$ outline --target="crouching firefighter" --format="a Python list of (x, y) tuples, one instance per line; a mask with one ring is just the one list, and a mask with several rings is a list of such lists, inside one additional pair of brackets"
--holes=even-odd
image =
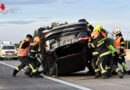
[[(34, 76), (32, 73), (32, 69), (29, 67), (26, 69), (25, 74), (31, 77), (35, 76), (34, 77), (36, 76), (39, 77), (44, 77), (40, 75), (42, 72), (43, 71), (38, 71), (41, 64), (39, 60), (38, 59), (40, 51), (39, 50), (39, 43), (38, 43), (34, 46), (31, 46), (30, 49), (30, 57), (31, 63), (37, 71), (37, 72)], [(39, 42), (40, 40), (40, 39), (37, 35), (35, 38), (34, 36), (34, 41), (32, 42), (36, 43), (35, 42)]]
[(16, 77), (16, 74), (22, 69), (26, 66), (29, 66), (31, 69), (33, 74), (36, 74), (37, 72), (37, 71), (33, 65), (32, 64), (30, 60), (28, 55), (29, 53), (29, 48), (30, 46), (34, 46), (37, 45), (38, 42), (32, 43), (30, 43), (32, 39), (32, 37), (29, 33), (26, 37), (26, 39), (21, 42), (18, 50), (18, 55), (17, 53), (18, 57), (19, 61), (20, 59), (21, 64), (17, 67), (15, 68), (12, 75), (14, 76), (12, 77)]
[[(103, 37), (107, 39), (106, 42), (108, 44), (106, 44), (108, 48), (112, 53), (112, 61), (111, 62), (113, 63), (108, 63), (111, 65), (107, 65), (111, 67), (110, 73), (111, 72), (116, 72), (119, 77), (119, 78), (123, 78), (123, 76), (122, 72), (118, 66), (118, 62), (120, 62), (121, 64), (122, 61), (119, 56), (116, 52), (116, 50), (115, 49), (107, 38), (106, 32), (102, 27), (101, 32), (100, 34), (103, 36), (105, 36)], [(103, 26), (99, 25), (97, 26), (95, 27), (98, 28), (99, 28)]]
[(95, 27), (91, 35), (92, 41), (90, 38), (88, 45), (89, 48), (93, 48), (94, 49), (93, 52), (92, 66), (95, 72), (95, 76), (96, 78), (101, 76), (102, 74), (102, 78), (105, 79), (110, 77), (111, 76), (109, 70), (110, 72), (110, 66), (107, 65), (110, 65), (112, 56), (111, 53), (111, 51), (109, 51), (106, 45), (106, 38), (104, 38), (104, 37), (101, 33), (100, 35), (102, 27), (101, 26), (99, 27)]

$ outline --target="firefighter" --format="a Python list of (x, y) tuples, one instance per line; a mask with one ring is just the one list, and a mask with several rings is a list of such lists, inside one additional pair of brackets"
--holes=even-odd
[[(34, 67), (38, 72), (39, 74), (42, 73), (42, 71), (40, 72), (38, 71), (41, 64), (38, 60), (37, 58), (39, 57), (39, 53), (41, 52), (38, 51), (39, 47), (39, 43), (37, 43), (35, 46), (31, 46), (30, 49), (30, 58), (32, 63)], [(30, 67), (29, 66), (26, 70), (25, 74), (29, 76), (33, 76), (31, 75), (31, 71), (32, 71)], [(34, 41), (32, 42), (36, 43), (35, 42), (39, 42), (40, 40), (40, 39), (37, 35), (35, 38), (34, 36)], [(39, 75), (39, 76), (40, 76), (41, 75)]]
[(111, 51), (109, 51), (106, 45), (106, 38), (104, 38), (104, 37), (101, 33), (100, 35), (102, 27), (96, 26), (93, 31), (91, 35), (92, 40), (89, 40), (88, 46), (89, 48), (93, 48), (94, 49), (93, 54), (94, 58), (93, 56), (92, 62), (92, 66), (95, 72), (95, 77), (99, 77), (101, 73), (103, 79), (109, 78), (110, 76), (109, 71), (108, 73), (108, 69), (106, 69), (106, 65), (111, 62), (111, 56), (112, 58), (111, 53)]
[(113, 59), (112, 57), (113, 60), (109, 60), (111, 61), (106, 65), (106, 68), (108, 68), (108, 70), (111, 74), (111, 71), (114, 71), (118, 74), (119, 78), (123, 78), (123, 76), (122, 72), (116, 63), (117, 63), (117, 59), (118, 61), (119, 59), (116, 53), (114, 48), (107, 39), (107, 36), (104, 29), (103, 29), (101, 25), (97, 25), (93, 31), (94, 31), (98, 29), (102, 31), (99, 32), (102, 32), (98, 34), (101, 34), (105, 39), (106, 37), (106, 44), (107, 48), (112, 52)]
[(39, 43), (40, 39), (37, 35), (35, 38), (34, 36), (34, 43), (37, 42), (38, 42), (37, 45), (33, 46), (32, 48), (31, 46), (31, 50), (30, 57), (31, 55), (34, 59), (34, 63), (37, 70), (38, 70), (41, 64), (37, 59), (39, 56), (39, 52), (40, 54), (39, 49)]
[(32, 69), (32, 73), (35, 75), (37, 76), (35, 77), (39, 77), (39, 75), (37, 75), (37, 70), (33, 68), (35, 67), (32, 65), (30, 60), (28, 56), (29, 51), (29, 47), (32, 46), (38, 45), (36, 44), (39, 42), (31, 43), (30, 43), (32, 39), (32, 37), (29, 33), (26, 37), (26, 39), (21, 42), (18, 50), (18, 55), (17, 53), (18, 57), (19, 61), (20, 59), (21, 64), (17, 67), (15, 68), (12, 75), (14, 76), (12, 77), (16, 77), (16, 74), (22, 69), (26, 66), (28, 66)]
[(124, 39), (119, 29), (115, 29), (114, 28), (113, 33), (116, 38), (115, 43), (114, 41), (114, 46), (116, 50), (116, 51), (118, 54), (120, 58), (119, 62), (123, 68), (124, 74), (127, 73), (129, 73), (130, 72), (127, 67), (125, 60), (126, 52), (126, 48)]

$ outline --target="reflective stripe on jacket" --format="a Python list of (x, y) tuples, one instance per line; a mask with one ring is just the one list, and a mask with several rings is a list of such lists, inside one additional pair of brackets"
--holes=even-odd
[(23, 40), (19, 47), (18, 52), (18, 54), (16, 55), (21, 56), (28, 56), (29, 50), (29, 46), (24, 49), (21, 48), (23, 44), (25, 41)]
[[(121, 41), (121, 39), (124, 37), (121, 36), (119, 37), (115, 40), (114, 46), (116, 50), (117, 53), (122, 55), (125, 56), (126, 54), (126, 47), (121, 45), (123, 43), (124, 44), (125, 44), (124, 40), (122, 43)], [(121, 50), (122, 48), (123, 52), (121, 54)]]

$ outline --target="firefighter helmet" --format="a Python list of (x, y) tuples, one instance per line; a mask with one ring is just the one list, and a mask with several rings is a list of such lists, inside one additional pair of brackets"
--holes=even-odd
[(97, 25), (94, 29), (93, 31), (96, 31), (100, 33), (103, 28), (101, 25)]
[(114, 29), (113, 32), (113, 34), (117, 34), (116, 35), (121, 33), (119, 29)]

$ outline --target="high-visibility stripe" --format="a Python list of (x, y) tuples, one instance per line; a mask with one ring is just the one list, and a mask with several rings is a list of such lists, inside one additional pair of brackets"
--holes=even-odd
[(91, 53), (94, 55), (98, 55), (100, 53), (96, 52)]
[(118, 49), (115, 50), (117, 51), (115, 52), (120, 53), (120, 50)]
[(104, 41), (103, 41), (97, 45), (97, 47), (102, 46), (100, 45), (104, 44)]
[(117, 58), (122, 59), (122, 57), (120, 56)]
[(99, 57), (96, 62), (96, 64), (97, 66), (100, 59)]
[(115, 48), (110, 44), (111, 45), (107, 46), (109, 50), (111, 50), (113, 53), (116, 52)]
[(122, 48), (120, 47), (122, 46), (118, 46), (114, 48), (119, 49)]
[(105, 73), (108, 72), (104, 69), (103, 68), (102, 63), (100, 63), (101, 73)]
[(20, 70), (17, 66), (16, 69), (17, 71), (21, 71)]
[(95, 47), (93, 43), (92, 42), (91, 45), (94, 49)]
[(126, 49), (123, 49), (124, 53), (126, 53)]
[(123, 45), (122, 47), (121, 45), (121, 49), (124, 49)]
[(88, 28), (91, 24), (87, 24)]
[(33, 73), (37, 72), (37, 70), (33, 68), (33, 67), (30, 63), (29, 66), (32, 70)]
[(36, 54), (35, 57), (38, 57), (38, 54)]
[(117, 72), (121, 69), (117, 68), (116, 71)]
[(106, 52), (100, 55), (100, 57), (102, 57), (106, 55), (111, 54), (111, 51), (107, 51), (109, 52)]
[(106, 38), (103, 38), (97, 42), (100, 43), (104, 41), (105, 39), (106, 41)]
[(39, 68), (40, 67), (36, 67), (37, 72)]
[(2, 56), (0, 57), (5, 58), (7, 56)]
[(35, 50), (31, 50), (31, 52), (37, 52)]
[(96, 72), (97, 72), (101, 71), (98, 69), (93, 70)]
[(27, 53), (22, 53), (18, 52), (18, 54), (29, 54)]
[(125, 56), (127, 54), (123, 53), (119, 56)]
[(19, 51), (28, 51), (30, 50), (19, 49)]
[(125, 63), (124, 62), (122, 63), (121, 64), (124, 70), (125, 68), (125, 71), (128, 71), (128, 69)]
[(119, 51), (121, 50), (119, 49), (115, 49)]
[(105, 69), (107, 70), (111, 68), (110, 67), (106, 65)]
[(121, 42), (121, 44), (125, 44), (125, 42)]
[(113, 58), (115, 55), (116, 54), (112, 54)]

